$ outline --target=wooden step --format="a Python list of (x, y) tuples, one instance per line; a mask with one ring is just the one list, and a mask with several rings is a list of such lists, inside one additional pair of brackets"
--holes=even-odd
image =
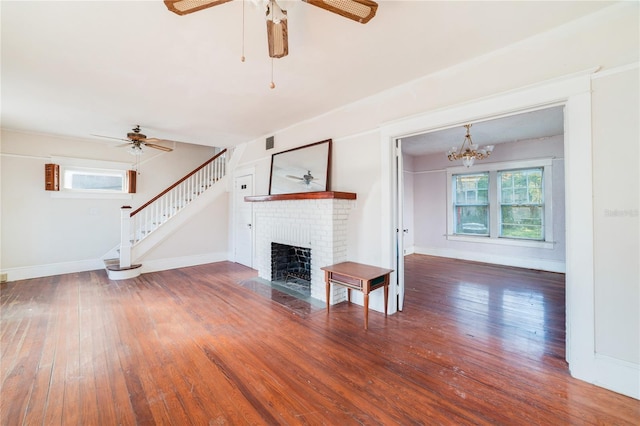
[(135, 269), (139, 268), (143, 265), (139, 264), (134, 264), (127, 267), (122, 267), (118, 264), (116, 265), (108, 265), (107, 264), (106, 269), (110, 271), (123, 271)]
[(104, 260), (106, 270), (108, 275), (110, 279), (115, 280), (134, 278), (141, 274), (141, 264), (133, 264), (126, 267), (120, 266), (119, 259), (108, 259)]

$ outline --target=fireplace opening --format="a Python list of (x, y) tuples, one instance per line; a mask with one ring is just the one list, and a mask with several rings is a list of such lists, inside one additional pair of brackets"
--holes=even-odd
[(302, 294), (306, 296), (310, 296), (311, 274), (311, 249), (276, 243), (271, 242), (271, 280), (275, 283)]

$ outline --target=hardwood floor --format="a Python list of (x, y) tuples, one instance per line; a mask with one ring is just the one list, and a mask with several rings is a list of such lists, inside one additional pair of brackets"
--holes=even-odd
[(226, 262), (147, 274), (126, 281), (110, 281), (103, 270), (2, 284), (1, 291), (1, 395), (0, 418), (3, 425), (104, 425), (163, 424), (186, 425), (258, 424), (319, 425), (497, 424), (530, 425), (590, 424), (637, 425), (640, 418), (640, 402), (570, 377), (564, 357), (564, 275), (415, 255), (406, 257), (406, 300), (403, 312), (385, 318), (383, 314), (370, 312), (368, 332), (362, 328), (362, 306), (340, 303), (327, 315), (324, 309), (307, 305), (274, 290), (237, 284), (257, 275), (252, 269)]

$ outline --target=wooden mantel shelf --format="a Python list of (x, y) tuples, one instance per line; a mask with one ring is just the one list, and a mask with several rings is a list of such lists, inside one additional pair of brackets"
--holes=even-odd
[(270, 195), (247, 196), (243, 199), (248, 202), (282, 201), (285, 200), (297, 200), (320, 199), (343, 199), (352, 200), (356, 199), (356, 193), (346, 192), (324, 191), (326, 192), (308, 192)]

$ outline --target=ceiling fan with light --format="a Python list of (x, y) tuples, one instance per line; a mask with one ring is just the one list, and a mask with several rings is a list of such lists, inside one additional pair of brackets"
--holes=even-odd
[[(251, 0), (255, 3), (263, 4), (266, 8), (266, 18), (269, 53), (270, 58), (281, 58), (288, 55), (288, 42), (287, 11), (281, 8), (275, 0)], [(370, 0), (301, 0), (307, 3), (328, 11), (364, 24), (368, 22), (376, 15), (378, 4)], [(184, 15), (229, 2), (230, 0), (164, 0), (165, 4), (169, 10), (179, 15)]]
[(173, 142), (175, 141), (155, 138), (149, 138), (141, 132), (140, 126), (136, 125), (132, 130), (126, 134), (126, 138), (121, 138), (98, 135), (92, 135), (100, 137), (128, 142), (119, 146), (126, 147), (128, 146), (132, 154), (141, 154), (143, 150), (143, 147), (147, 147), (169, 152), (173, 151), (173, 149), (169, 147), (158, 145), (152, 142)]

